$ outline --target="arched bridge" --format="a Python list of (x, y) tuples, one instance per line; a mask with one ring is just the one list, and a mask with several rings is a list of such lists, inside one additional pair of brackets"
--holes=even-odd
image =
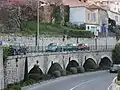
[(33, 68), (35, 64), (38, 64), (40, 69), (42, 73), (46, 74), (49, 73), (50, 69), (50, 68), (55, 67), (53, 66), (57, 64), (63, 69), (69, 69), (69, 66), (73, 67), (76, 66), (82, 66), (86, 69), (85, 70), (91, 69), (95, 69), (99, 68), (103, 69), (107, 68), (112, 65), (112, 49), (104, 49), (106, 50), (101, 50), (85, 51), (80, 51), (64, 52), (49, 52), (37, 53), (33, 53), (26, 55), (17, 56), (13, 56), (8, 58), (9, 60), (7, 61), (6, 70), (8, 70), (7, 77), (14, 77), (15, 80), (12, 80), (13, 78), (8, 79), (7, 82), (10, 83), (11, 83), (16, 80), (16, 82), (22, 80), (24, 77), (24, 73), (25, 61), (27, 58), (28, 64), (28, 72), (30, 72)]

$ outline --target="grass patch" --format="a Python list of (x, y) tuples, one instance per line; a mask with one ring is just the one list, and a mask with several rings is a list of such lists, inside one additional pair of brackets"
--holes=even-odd
[[(71, 34), (69, 32), (73, 31), (71, 32), (74, 33), (74, 37), (76, 33), (77, 37), (80, 32), (80, 35), (82, 37), (86, 37), (86, 34), (90, 36), (91, 34), (91, 32), (85, 32), (85, 30), (80, 30), (80, 28), (73, 28), (69, 26), (65, 26), (57, 24), (44, 23), (40, 23), (39, 30), (40, 34), (49, 35), (53, 36), (66, 34), (70, 34), (71, 37)], [(6, 30), (3, 32), (2, 30), (2, 33), (10, 34), (8, 33), (22, 34), (23, 36), (27, 36), (30, 35), (35, 36), (36, 35), (37, 27), (37, 22), (33, 21), (29, 22), (26, 23), (24, 22), (23, 21), (23, 25), (25, 29), (23, 31), (17, 30)], [(74, 32), (74, 31), (78, 31), (78, 32)]]

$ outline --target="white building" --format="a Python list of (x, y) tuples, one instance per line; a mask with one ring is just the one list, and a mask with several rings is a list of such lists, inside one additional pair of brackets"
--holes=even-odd
[(106, 11), (107, 10), (105, 10), (98, 6), (94, 4), (89, 5), (81, 6), (70, 7), (70, 22), (74, 24), (80, 25), (81, 24), (85, 24), (86, 26), (86, 30), (91, 30), (89, 31), (95, 32), (97, 31), (102, 32), (101, 28), (104, 24), (105, 25), (107, 29), (108, 27), (108, 15)]

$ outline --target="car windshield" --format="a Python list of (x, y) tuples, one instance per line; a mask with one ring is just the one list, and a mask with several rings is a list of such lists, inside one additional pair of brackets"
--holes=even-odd
[(51, 43), (47, 46), (56, 46), (58, 44), (54, 43)]

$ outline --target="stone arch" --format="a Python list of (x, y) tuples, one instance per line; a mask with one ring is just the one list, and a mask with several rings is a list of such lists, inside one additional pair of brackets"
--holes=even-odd
[(73, 60), (69, 61), (69, 62), (66, 68), (67, 71), (70, 71), (70, 68), (73, 67), (78, 67), (79, 65), (79, 64), (76, 60)]
[(39, 68), (39, 65), (35, 64), (33, 68), (29, 71), (29, 78), (35, 80), (39, 80), (43, 78), (41, 77), (43, 74), (42, 70)]
[(31, 73), (36, 73), (43, 74), (42, 70), (41, 70), (37, 64), (35, 64), (33, 68), (29, 71), (29, 75)]
[(86, 71), (95, 70), (99, 67), (98, 66), (94, 59), (93, 58), (89, 58), (87, 59), (86, 59), (83, 65), (83, 66), (85, 70)]
[(60, 64), (56, 62), (54, 64), (53, 61), (47, 73), (49, 74), (53, 74), (51, 73), (57, 70), (61, 71), (62, 69), (61, 65)]
[(103, 55), (99, 61), (98, 64), (100, 63), (102, 58), (106, 57), (112, 62), (113, 62), (110, 56), (106, 55)]
[(85, 56), (83, 62), (82, 61), (82, 66), (83, 66), (86, 60), (90, 59), (94, 60), (94, 61), (97, 65), (97, 60), (91, 55), (87, 56)]
[(69, 61), (72, 61), (73, 60), (77, 62), (78, 64), (79, 62), (78, 58), (72, 57), (68, 57), (70, 58)]
[(99, 68), (102, 69), (110, 69), (108, 68), (112, 65), (112, 61), (110, 57), (108, 56), (102, 56), (101, 59), (98, 64), (99, 64)]

